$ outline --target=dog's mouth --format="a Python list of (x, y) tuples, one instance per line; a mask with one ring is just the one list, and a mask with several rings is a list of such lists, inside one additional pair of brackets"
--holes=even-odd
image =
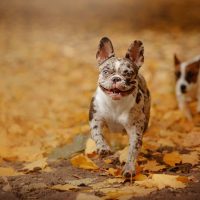
[(131, 89), (124, 91), (123, 91), (115, 87), (116, 88), (107, 89), (100, 85), (99, 85), (102, 90), (108, 95), (112, 97), (113, 100), (118, 100), (122, 98), (124, 96), (126, 96), (130, 94), (134, 91), (135, 87), (134, 85)]

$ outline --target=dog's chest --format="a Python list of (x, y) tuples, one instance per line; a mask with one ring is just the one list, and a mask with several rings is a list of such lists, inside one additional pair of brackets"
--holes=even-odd
[(123, 100), (114, 101), (100, 92), (101, 93), (97, 93), (96, 97), (98, 104), (99, 109), (98, 110), (99, 113), (104, 120), (111, 131), (115, 132), (122, 131), (127, 123), (130, 117), (130, 110), (134, 107), (135, 103), (135, 99), (132, 95), (126, 96), (128, 97), (121, 99)]

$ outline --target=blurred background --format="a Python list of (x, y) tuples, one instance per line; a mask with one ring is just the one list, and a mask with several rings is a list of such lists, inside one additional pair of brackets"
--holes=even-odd
[[(200, 0), (156, 0), (152, 1), (144, 0), (112, 0), (108, 1), (104, 0), (55, 0), (0, 0), (0, 138), (0, 157), (9, 160), (29, 161), (47, 155), (53, 148), (66, 143), (77, 134), (89, 134), (87, 113), (91, 97), (95, 90), (98, 72), (96, 67), (95, 55), (100, 37), (107, 36), (113, 41), (116, 53), (120, 57), (124, 55), (129, 44), (136, 39), (143, 40), (145, 49), (145, 64), (142, 69), (152, 94), (152, 125), (157, 124), (161, 128), (165, 127), (162, 121), (170, 120), (170, 116), (174, 115), (173, 111), (177, 109), (174, 93), (173, 54), (176, 52), (181, 59), (190, 59), (199, 54), (200, 36), (200, 17), (199, 13), (200, 7)], [(171, 115), (167, 114), (171, 110)]]

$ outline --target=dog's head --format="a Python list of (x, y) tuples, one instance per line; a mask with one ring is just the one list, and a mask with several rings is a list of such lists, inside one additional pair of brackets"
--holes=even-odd
[(130, 46), (127, 52), (123, 58), (119, 58), (115, 57), (113, 46), (110, 40), (106, 36), (100, 40), (98, 50), (96, 56), (100, 72), (98, 83), (101, 89), (114, 100), (118, 100), (125, 96), (131, 94), (136, 89), (137, 83), (137, 77), (139, 69), (142, 65), (144, 61), (144, 49), (143, 45), (141, 41), (134, 41)]
[(199, 70), (200, 66), (200, 61), (198, 58), (193, 60), (194, 61), (186, 62), (181, 62), (175, 53), (174, 57), (175, 73), (175, 74), (177, 89), (180, 93), (184, 94), (187, 93), (188, 90), (190, 90), (191, 86), (197, 83)]

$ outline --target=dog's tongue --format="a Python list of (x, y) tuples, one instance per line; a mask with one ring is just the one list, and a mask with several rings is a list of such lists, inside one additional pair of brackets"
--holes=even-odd
[(122, 98), (121, 94), (113, 94), (115, 95), (111, 95), (112, 99), (115, 100), (120, 100)]
[(122, 97), (121, 93), (110, 93), (111, 98), (114, 100), (120, 100)]
[(116, 86), (116, 84), (113, 84), (113, 89), (111, 89), (108, 93), (113, 100), (118, 100), (122, 98), (122, 95), (120, 91)]

